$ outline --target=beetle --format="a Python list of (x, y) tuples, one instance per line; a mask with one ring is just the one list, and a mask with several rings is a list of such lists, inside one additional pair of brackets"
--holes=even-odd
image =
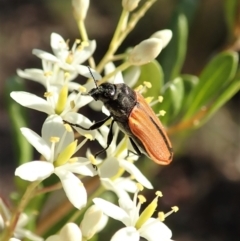
[(71, 123), (64, 121), (65, 123), (87, 130), (92, 130), (97, 129), (103, 125), (107, 121), (112, 118), (110, 128), (107, 139), (107, 146), (103, 149), (95, 154), (95, 157), (107, 150), (113, 139), (113, 125), (115, 121), (121, 130), (128, 136), (134, 149), (138, 155), (144, 154), (154, 161), (158, 164), (165, 165), (169, 164), (173, 158), (173, 151), (171, 143), (162, 124), (152, 109), (141, 94), (131, 89), (130, 87), (123, 83), (117, 84), (103, 83), (98, 86), (96, 81), (92, 75), (96, 86), (97, 87), (90, 90), (87, 95), (92, 96), (95, 101), (102, 101), (105, 106), (109, 111), (110, 115), (102, 121), (97, 122), (88, 128), (83, 127), (80, 125)]

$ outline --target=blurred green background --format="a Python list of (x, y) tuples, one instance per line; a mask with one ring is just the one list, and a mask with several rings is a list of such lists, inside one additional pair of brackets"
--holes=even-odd
[[(183, 143), (178, 143), (178, 133), (172, 137), (174, 143), (179, 147), (171, 165), (164, 167), (154, 168), (156, 177), (153, 181), (154, 186), (163, 192), (164, 197), (160, 201), (160, 209), (167, 212), (171, 206), (176, 205), (180, 208), (179, 212), (167, 218), (166, 223), (173, 231), (173, 239), (180, 241), (217, 241), (239, 240), (240, 236), (240, 128), (240, 94), (238, 93), (208, 122), (202, 127), (193, 132)], [(0, 196), (7, 198), (14, 189), (13, 178), (16, 165), (10, 121), (6, 109), (6, 105), (4, 97), (6, 80), (14, 75), (17, 68), (41, 68), (41, 62), (30, 52), (35, 48), (51, 51), (49, 42), (51, 33), (56, 32), (72, 42), (79, 37), (77, 26), (72, 15), (71, 0), (40, 0), (36, 1), (28, 0), (0, 0), (0, 109), (1, 113), (0, 124)], [(154, 32), (168, 27), (173, 14), (185, 5), (189, 26), (188, 47), (182, 73), (198, 75), (206, 63), (218, 52), (227, 47), (230, 37), (225, 15), (224, 4), (233, 0), (158, 0), (125, 41), (122, 50), (127, 46), (133, 46), (147, 38)], [(97, 49), (94, 56), (98, 62), (107, 49), (121, 11), (121, 1), (113, 0), (92, 1), (86, 21), (89, 38), (97, 40)], [(40, 133), (41, 127), (46, 115), (32, 111), (28, 111), (28, 119), (30, 128)], [(41, 86), (30, 81), (26, 81), (26, 88), (41, 96), (44, 90)], [(144, 190), (149, 198), (154, 196), (153, 192)], [(145, 165), (156, 165), (148, 160)], [(154, 174), (146, 173), (147, 177)]]

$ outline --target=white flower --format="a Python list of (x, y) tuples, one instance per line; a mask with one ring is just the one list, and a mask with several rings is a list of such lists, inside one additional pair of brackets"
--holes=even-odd
[[(58, 33), (51, 33), (51, 46), (54, 54), (49, 53), (38, 49), (33, 49), (33, 54), (42, 59), (43, 70), (39, 69), (27, 69), (23, 71), (19, 69), (17, 72), (20, 77), (36, 81), (43, 85), (47, 88), (49, 85), (56, 86), (62, 86), (72, 80), (76, 78), (78, 74), (82, 74), (82, 69), (88, 67), (80, 65), (87, 60), (92, 55), (96, 48), (96, 44), (95, 40), (87, 42), (81, 42), (77, 39), (70, 50), (68, 44)], [(70, 82), (68, 87), (72, 90), (78, 88), (79, 84)]]
[[(118, 136), (119, 132), (119, 128), (116, 126), (115, 132), (110, 146), (106, 151), (106, 158), (99, 167), (98, 170), (100, 178), (110, 178), (117, 174), (120, 168), (124, 170), (131, 174), (132, 178), (136, 179), (140, 183), (145, 187), (149, 189), (154, 188), (150, 182), (134, 164), (134, 161), (138, 159), (139, 157), (135, 155), (129, 155), (128, 146), (128, 141), (127, 137), (123, 138), (117, 145), (116, 143)], [(99, 128), (101, 134), (96, 135), (96, 138), (101, 146), (104, 148), (107, 144), (107, 136), (109, 132), (109, 128), (107, 126), (103, 126)], [(108, 188), (117, 193), (115, 187), (114, 189)]]
[(82, 241), (82, 233), (79, 227), (74, 223), (68, 223), (60, 230), (59, 234), (53, 235), (47, 238), (46, 241)]
[[(26, 226), (29, 220), (28, 216), (24, 213), (21, 213), (15, 228), (13, 236), (15, 236), (10, 239), (12, 241), (17, 241), (23, 238), (26, 238), (33, 241), (43, 241), (43, 238), (40, 237), (36, 235), (30, 231), (24, 228), (25, 224)], [(1, 209), (0, 216), (0, 234), (5, 228), (5, 224), (7, 224), (10, 222), (11, 218), (11, 214), (9, 210), (0, 197), (0, 211)]]
[(46, 161), (33, 161), (22, 165), (17, 168), (14, 174), (25, 180), (31, 181), (44, 180), (52, 174), (55, 173), (60, 178), (64, 190), (69, 200), (76, 208), (80, 209), (87, 204), (87, 193), (81, 181), (73, 173), (80, 174), (86, 176), (94, 176), (96, 173), (88, 159), (81, 157), (72, 158), (72, 156), (78, 149), (76, 141), (74, 141), (74, 135), (72, 131), (67, 131), (60, 117), (53, 114), (52, 116), (48, 117), (44, 123), (42, 129), (42, 137), (28, 128), (21, 128), (22, 133), (31, 144), (35, 147), (38, 152), (42, 154)]
[[(41, 98), (34, 94), (22, 91), (14, 91), (10, 93), (10, 96), (18, 103), (23, 106), (39, 111), (43, 112), (49, 115), (59, 115), (62, 119), (67, 121), (71, 123), (78, 124), (86, 128), (92, 125), (91, 121), (83, 115), (76, 113), (79, 109), (87, 104), (92, 101), (92, 97), (84, 95), (80, 95), (82, 94), (73, 92), (69, 96), (67, 86), (63, 86), (60, 90), (55, 90), (44, 93), (46, 98), (47, 99)], [(94, 139), (97, 130), (90, 131), (86, 131), (80, 128), (78, 130), (81, 135), (90, 134)]]
[(140, 215), (141, 204), (147, 200), (141, 195), (138, 196), (139, 201), (137, 205), (137, 198), (138, 192), (136, 192), (132, 201), (126, 197), (119, 199), (119, 207), (103, 199), (99, 198), (93, 199), (93, 202), (107, 215), (112, 218), (122, 222), (126, 226), (115, 233), (111, 239), (111, 241), (120, 241), (124, 240), (135, 241), (139, 241), (141, 236), (142, 237), (149, 241), (170, 241), (172, 234), (171, 230), (162, 222), (157, 218), (153, 218), (151, 217), (155, 210), (157, 206), (157, 202), (158, 198), (161, 194), (160, 192), (157, 192), (157, 196), (147, 207)]

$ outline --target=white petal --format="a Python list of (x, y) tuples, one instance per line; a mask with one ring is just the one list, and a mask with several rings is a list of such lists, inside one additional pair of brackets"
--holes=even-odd
[(153, 189), (153, 187), (152, 185), (148, 180), (140, 171), (134, 164), (124, 160), (120, 160), (122, 161), (119, 161), (119, 165), (122, 167), (128, 172), (133, 175), (135, 179), (145, 187), (149, 189)]
[(91, 102), (92, 102), (93, 98), (92, 100), (92, 97), (87, 95), (88, 96), (78, 95), (80, 96), (76, 99), (75, 99), (74, 103), (75, 101), (75, 108), (78, 109), (79, 109), (84, 106)]
[(139, 233), (140, 231), (140, 236), (145, 238), (149, 241), (168, 241), (170, 240), (172, 236), (172, 232), (171, 231), (164, 223), (157, 219), (151, 218), (140, 228)]
[[(90, 127), (92, 124), (92, 123), (89, 119), (82, 115), (78, 113), (72, 112), (71, 112), (64, 116), (64, 119), (70, 123), (75, 124), (76, 124), (80, 125), (86, 128)], [(91, 134), (93, 138), (95, 138), (96, 132), (96, 130), (87, 130), (87, 131), (77, 127), (73, 127), (82, 135)]]
[(80, 229), (77, 225), (78, 224), (72, 223), (67, 223), (61, 230), (59, 235), (61, 238), (61, 240), (68, 241), (81, 241), (82, 239), (82, 233)]
[[(50, 138), (53, 137), (59, 137), (60, 139), (60, 141), (56, 144), (55, 151), (55, 157), (67, 146), (72, 142), (74, 141), (74, 133), (72, 132), (67, 132), (65, 127), (63, 123), (63, 121), (61, 117), (57, 115), (50, 115), (45, 121), (42, 127), (42, 136), (49, 146), (53, 145), (52, 144), (50, 141)], [(64, 138), (62, 138), (63, 136), (64, 134)]]
[(103, 212), (104, 213), (108, 216), (112, 218), (122, 222), (127, 226), (130, 224), (130, 220), (128, 214), (122, 209), (114, 204), (111, 203), (103, 199), (99, 198), (94, 198), (93, 200), (94, 204), (100, 208)]
[(102, 178), (108, 178), (112, 177), (117, 174), (118, 170), (119, 170), (119, 166), (118, 161), (116, 158), (112, 157), (105, 159), (104, 161), (100, 167), (99, 168), (99, 176)]
[(116, 183), (117, 180), (114, 181), (114, 182), (107, 178), (100, 178), (102, 185), (106, 188), (104, 189), (110, 190), (116, 193), (116, 194), (119, 198), (122, 197), (125, 199), (128, 198), (130, 198), (128, 193), (122, 188), (117, 186)]
[(51, 46), (54, 53), (58, 58), (65, 57), (63, 56), (64, 54), (66, 58), (67, 57), (68, 51), (68, 47), (65, 41), (62, 37), (62, 36), (56, 33), (52, 33), (51, 36)]
[(102, 79), (101, 75), (93, 69), (83, 65), (78, 65), (77, 64), (76, 69), (80, 75), (81, 75), (87, 78), (92, 78), (92, 74), (93, 75), (95, 80), (99, 80)]
[(14, 91), (10, 93), (10, 95), (15, 101), (23, 106), (33, 109), (49, 114), (54, 114), (54, 110), (53, 109), (46, 100), (35, 95), (27, 92), (21, 91)]
[(133, 201), (130, 197), (129, 195), (128, 197), (122, 196), (121, 198), (121, 195), (118, 201), (119, 202), (119, 206), (129, 214), (133, 212), (135, 212), (136, 208), (136, 207)]
[(102, 111), (105, 115), (109, 116), (110, 114), (109, 110), (103, 105), (102, 106)]
[[(76, 50), (74, 53), (74, 56), (73, 63), (76, 65), (80, 64), (84, 62), (88, 59), (89, 59), (90, 55), (91, 57), (96, 48), (96, 41), (94, 40), (90, 41), (89, 42), (89, 46), (86, 47), (80, 51)], [(98, 76), (97, 79), (96, 77), (95, 79), (99, 80)], [(98, 74), (99, 77), (100, 75)], [(94, 76), (95, 77), (95, 74)]]
[(103, 103), (100, 101), (93, 101), (89, 103), (89, 105), (93, 110), (97, 111), (101, 111), (102, 109)]
[(128, 86), (133, 87), (137, 82), (141, 73), (141, 71), (140, 67), (136, 66), (133, 66), (129, 68), (126, 72), (126, 74), (124, 74), (124, 81)]
[(15, 174), (17, 176), (18, 176), (24, 180), (30, 181), (43, 180), (50, 176), (53, 173), (54, 169), (53, 165), (51, 163), (44, 161), (33, 161), (31, 162), (30, 162), (23, 164), (17, 168), (16, 167)]
[(140, 239), (140, 237), (138, 231), (133, 227), (127, 227), (123, 228), (116, 232), (113, 236), (110, 241), (139, 241)]
[[(69, 82), (68, 85), (69, 91), (71, 91), (78, 90), (81, 85), (78, 83), (73, 82)], [(74, 77), (73, 79), (75, 79)]]
[(24, 128), (20, 128), (20, 129), (22, 133), (28, 141), (28, 142), (34, 146), (36, 150), (44, 156), (46, 160), (49, 160), (51, 156), (51, 151), (50, 147), (46, 141), (36, 133), (30, 129), (26, 128), (22, 127)]
[(87, 193), (85, 188), (80, 180), (72, 173), (63, 169), (64, 168), (59, 167), (57, 168), (55, 168), (55, 172), (58, 176), (62, 182), (63, 188), (69, 200), (73, 205), (75, 207), (78, 209), (80, 209), (86, 205), (87, 201)]
[[(80, 174), (86, 176), (93, 176), (97, 174), (95, 170), (92, 165), (93, 164), (88, 164), (84, 165), (78, 161), (79, 162), (71, 163), (67, 163), (64, 165), (64, 169), (65, 169), (74, 173)], [(83, 158), (87, 160), (89, 159)], [(79, 157), (78, 159), (80, 159)]]
[[(116, 75), (110, 78), (109, 78), (108, 82), (111, 83), (117, 84), (120, 83), (124, 83), (123, 76), (122, 77), (122, 73), (120, 70)], [(105, 68), (105, 75), (109, 74), (115, 70), (116, 68), (114, 64), (112, 63), (114, 62), (110, 62), (106, 64), (104, 70)]]
[(137, 191), (137, 187), (136, 182), (132, 180), (129, 178), (119, 178), (115, 180), (115, 184), (118, 188), (128, 191), (126, 192), (135, 193)]
[(107, 138), (109, 131), (109, 127), (105, 125), (103, 125), (98, 129), (100, 132), (99, 134), (99, 131), (97, 136), (96, 134), (96, 138), (100, 145), (104, 148), (106, 147), (107, 143)]
[(45, 60), (52, 62), (58, 62), (58, 59), (53, 55), (47, 52), (37, 49), (33, 49), (32, 54), (33, 54), (42, 59)]
[(17, 69), (17, 74), (22, 78), (29, 79), (40, 83), (45, 85), (46, 79), (46, 77), (44, 75), (44, 71), (41, 69), (24, 69), (26, 70)]

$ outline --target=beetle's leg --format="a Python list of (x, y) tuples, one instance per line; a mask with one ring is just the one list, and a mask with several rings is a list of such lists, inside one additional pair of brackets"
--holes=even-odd
[(129, 137), (131, 143), (133, 148), (134, 148), (134, 149), (136, 153), (135, 153), (131, 151), (128, 152), (131, 152), (136, 155), (141, 156), (142, 153), (141, 152), (138, 147), (132, 139), (132, 138)]
[(107, 146), (105, 148), (98, 152), (94, 155), (95, 157), (95, 158), (102, 153), (106, 151), (109, 147), (113, 139), (113, 127), (114, 119), (111, 123), (109, 132), (107, 138)]
[(72, 126), (78, 127), (84, 130), (93, 130), (97, 129), (102, 126), (105, 122), (111, 118), (112, 117), (111, 115), (109, 116), (103, 120), (100, 121), (95, 123), (91, 126), (87, 128), (84, 127), (78, 124), (74, 124), (67, 121), (63, 120), (63, 122), (68, 124)]

